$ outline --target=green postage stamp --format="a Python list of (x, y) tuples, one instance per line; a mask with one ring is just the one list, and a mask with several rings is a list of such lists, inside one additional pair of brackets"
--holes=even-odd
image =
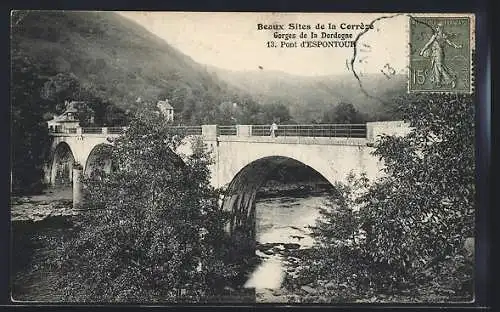
[(411, 16), (409, 20), (409, 73), (408, 92), (438, 92), (471, 93), (473, 88), (472, 58), (474, 47), (474, 15), (428, 15)]

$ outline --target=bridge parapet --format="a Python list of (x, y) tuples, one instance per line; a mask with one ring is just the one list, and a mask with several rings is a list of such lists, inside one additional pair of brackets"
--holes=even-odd
[(366, 125), (367, 130), (366, 137), (369, 141), (373, 141), (377, 139), (378, 136), (383, 135), (398, 135), (403, 136), (407, 134), (412, 130), (409, 124), (403, 121), (384, 121), (382, 122), (368, 122)]
[[(292, 124), (290, 125), (279, 125), (275, 132), (277, 136), (310, 137), (331, 137), (364, 138), (366, 137), (366, 124)], [(251, 136), (269, 136), (271, 125), (251, 125)]]
[(49, 131), (49, 134), (55, 136), (63, 136), (69, 134), (74, 134), (79, 135), (86, 134), (101, 134), (105, 135), (110, 134), (122, 134), (129, 127), (78, 127), (76, 128), (71, 128), (59, 129), (56, 131)]
[(238, 125), (236, 129), (237, 131), (237, 136), (246, 137), (248, 137), (252, 135), (252, 125)]
[(280, 136), (276, 137), (264, 136), (221, 136), (217, 138), (219, 142), (236, 142), (259, 143), (286, 144), (313, 145), (342, 145), (365, 146), (368, 141), (366, 138), (358, 138), (336, 137), (323, 137), (289, 136)]
[[(356, 138), (366, 138), (366, 124), (311, 124), (307, 125), (301, 124), (284, 124), (278, 125), (278, 129), (275, 131), (276, 137), (323, 137)], [(256, 137), (263, 137), (270, 136), (270, 132), (271, 125), (227, 125), (223, 126), (215, 125), (202, 125), (202, 135), (208, 139), (220, 136)]]

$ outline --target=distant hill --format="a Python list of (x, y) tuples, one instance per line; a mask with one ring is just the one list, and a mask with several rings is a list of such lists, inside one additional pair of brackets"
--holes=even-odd
[(394, 98), (406, 92), (406, 77), (402, 75), (397, 75), (389, 79), (382, 74), (366, 74), (361, 77), (363, 87), (369, 96), (362, 92), (358, 81), (353, 74), (348, 74), (312, 77), (292, 75), (284, 72), (263, 70), (249, 71), (231, 71), (210, 66), (209, 71), (225, 82), (251, 94), (260, 104), (285, 103), (290, 107), (292, 115), (299, 121), (320, 120), (324, 111), (330, 107), (342, 102), (352, 103), (359, 111), (364, 113), (372, 120), (392, 119), (391, 105)]
[[(240, 122), (244, 123), (269, 122), (280, 110), (279, 105), (288, 107), (294, 120), (298, 122), (319, 121), (325, 110), (343, 101), (352, 103), (358, 110), (368, 115), (371, 120), (391, 118), (387, 114), (387, 105), (362, 93), (357, 82), (352, 75), (316, 77), (305, 77), (264, 70), (245, 72), (234, 72), (200, 64), (133, 21), (112, 12), (18, 11), (13, 18), (11, 49), (14, 70), (21, 74), (31, 70), (33, 78), (22, 78), (29, 80), (35, 79), (37, 83), (23, 81), (14, 74), (13, 81), (20, 93), (28, 91), (41, 94), (40, 104), (46, 112), (56, 112), (59, 103), (67, 97), (77, 100), (89, 99), (95, 111), (102, 115), (103, 122), (114, 123), (113, 116), (126, 111), (132, 112), (145, 102), (154, 102), (160, 99), (168, 98), (175, 110), (177, 119), (187, 124)], [(404, 77), (396, 77), (388, 81), (382, 74), (364, 78), (366, 89), (384, 101), (390, 101), (394, 96), (404, 91)], [(231, 103), (239, 103), (235, 110)], [(279, 104), (267, 110), (270, 104)]]
[(173, 106), (187, 118), (201, 118), (205, 116), (194, 116), (194, 112), (199, 110), (206, 114), (222, 101), (233, 99), (237, 94), (223, 82), (206, 72), (203, 66), (197, 63), (136, 23), (111, 12), (64, 12), (56, 11), (38, 12), (34, 11), (16, 16), (17, 20), (13, 23), (12, 38), (12, 56), (14, 60), (28, 58), (30, 63), (38, 69), (38, 78), (47, 80), (59, 73), (75, 74), (78, 83), (98, 97), (120, 108), (134, 110), (137, 106), (136, 100), (140, 98), (144, 101), (155, 101), (168, 95)]

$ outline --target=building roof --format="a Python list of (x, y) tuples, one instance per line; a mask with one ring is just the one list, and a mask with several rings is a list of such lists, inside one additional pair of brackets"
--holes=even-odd
[[(48, 121), (50, 123), (77, 123), (80, 121), (78, 117), (79, 110), (78, 108), (82, 106), (80, 105), (85, 105), (85, 109), (93, 116), (94, 114), (94, 110), (87, 106), (86, 102), (80, 101), (66, 101), (65, 104), (66, 104), (66, 108), (63, 113), (57, 116), (54, 116), (52, 120)], [(73, 115), (72, 119), (68, 118), (68, 114), (72, 113)]]
[(66, 109), (61, 115), (65, 115), (67, 113), (78, 113), (78, 109), (74, 107), (70, 107)]
[(54, 122), (79, 122), (79, 120), (77, 119), (68, 119), (67, 115), (63, 113), (62, 115), (56, 116), (51, 120), (49, 121)]

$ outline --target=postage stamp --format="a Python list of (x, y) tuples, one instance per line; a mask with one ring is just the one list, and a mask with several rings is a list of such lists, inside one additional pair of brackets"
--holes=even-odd
[(409, 59), (409, 73), (408, 92), (439, 92), (472, 93), (473, 75), (471, 69), (472, 64), (473, 36), (473, 16), (453, 16), (410, 16), (409, 39), (410, 54)]

